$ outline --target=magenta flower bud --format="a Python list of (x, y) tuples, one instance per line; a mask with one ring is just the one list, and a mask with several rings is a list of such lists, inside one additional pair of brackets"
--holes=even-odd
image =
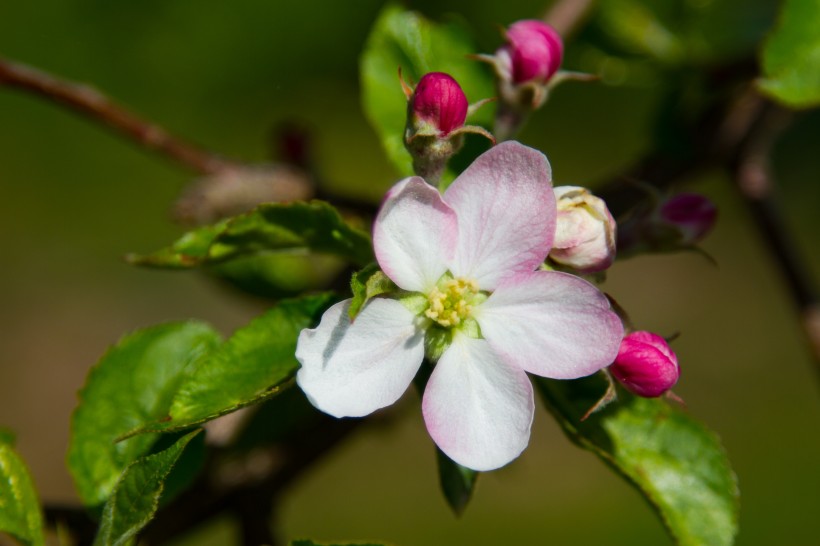
[(712, 228), (716, 220), (717, 214), (717, 207), (705, 196), (694, 193), (681, 193), (669, 199), (661, 205), (659, 212), (662, 221), (677, 228), (681, 236), (681, 243), (691, 245), (701, 241)]
[(410, 100), (410, 110), (417, 123), (427, 124), (436, 130), (440, 137), (445, 137), (453, 131), (463, 126), (466, 119), (468, 108), (467, 98), (456, 80), (446, 73), (432, 72), (423, 76), (416, 87)]
[(558, 213), (557, 217), (555, 237), (549, 256), (553, 261), (582, 273), (591, 273), (604, 270), (610, 266), (614, 260), (616, 251), (616, 223), (603, 200), (581, 187), (573, 186), (560, 186), (554, 188)]
[(624, 337), (621, 343), (617, 357), (609, 369), (612, 374), (626, 389), (635, 394), (644, 397), (657, 397), (663, 394), (676, 384), (679, 377), (679, 369), (676, 355), (671, 349), (663, 338), (653, 333), (645, 331), (636, 331)]
[(512, 79), (517, 84), (532, 81), (545, 84), (557, 71), (561, 64), (563, 53), (563, 43), (559, 34), (550, 26), (538, 20), (522, 20), (511, 25), (505, 33), (509, 44), (505, 46), (510, 57)]

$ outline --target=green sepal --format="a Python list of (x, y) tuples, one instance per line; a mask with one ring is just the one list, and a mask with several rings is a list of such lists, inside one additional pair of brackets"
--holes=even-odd
[(456, 515), (460, 516), (466, 508), (471, 499), (478, 478), (479, 472), (463, 466), (453, 461), (437, 447), (436, 449), (440, 486), (448, 504)]
[(387, 295), (400, 291), (393, 281), (379, 269), (378, 265), (374, 262), (363, 269), (355, 273), (351, 279), (351, 289), (353, 296), (348, 312), (350, 319), (354, 320), (363, 307), (371, 298), (382, 295)]

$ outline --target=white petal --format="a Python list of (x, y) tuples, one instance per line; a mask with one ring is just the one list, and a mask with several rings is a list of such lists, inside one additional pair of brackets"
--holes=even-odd
[(555, 197), (551, 185), (551, 173), (548, 161), (542, 153), (515, 142), (504, 142), (490, 149), (474, 161), (453, 183), (445, 193), (444, 199), (457, 213), (459, 231), (455, 257), (451, 269), (455, 276), (473, 278), (485, 290), (493, 290), (502, 279), (520, 272), (534, 271), (544, 260), (550, 249), (555, 231), (556, 215)]
[(414, 324), (414, 315), (397, 301), (378, 298), (369, 302), (351, 324), (348, 314), (350, 299), (341, 302), (326, 310), (317, 329), (304, 329), (297, 340), (296, 357), (302, 365), (297, 374), (297, 382), (313, 405), (324, 412), (337, 417), (362, 416), (393, 403), (401, 397), (420, 367), (424, 353), (423, 335)]
[(610, 308), (608, 300), (596, 287), (579, 278), (565, 273), (540, 271), (522, 275), (503, 283), (477, 310), (476, 318), (481, 328), (482, 336), (509, 362), (527, 371), (541, 376), (559, 379), (570, 379), (589, 375), (613, 362), (623, 336), (623, 327), (619, 318)]
[(424, 393), (422, 410), (428, 431), (438, 447), (454, 461), (466, 467), (481, 471), (496, 469), (507, 464), (519, 456), (528, 444), (534, 409), (532, 384), (522, 370), (511, 367), (498, 358), (485, 341), (457, 335), (435, 367)]
[(439, 192), (419, 177), (411, 177), (398, 183), (389, 191), (374, 223), (374, 247), (378, 263), (384, 272), (402, 289), (427, 293), (445, 272), (454, 252), (458, 230), (455, 212), (443, 201)]

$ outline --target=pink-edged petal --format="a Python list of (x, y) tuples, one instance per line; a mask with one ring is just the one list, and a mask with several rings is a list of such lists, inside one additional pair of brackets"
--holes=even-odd
[(457, 334), (452, 344), (437, 363), (424, 392), (422, 408), (426, 426), (433, 440), (446, 455), (459, 464), (478, 471), (492, 470), (505, 465), (518, 457), (528, 444), (534, 409), (532, 385), (524, 372), (508, 365), (499, 358), (485, 341)]
[(424, 356), (423, 334), (414, 324), (414, 315), (399, 302), (387, 299), (374, 299), (369, 302), (352, 323), (347, 315), (351, 299), (341, 302), (326, 310), (317, 329), (304, 329), (299, 336), (295, 355), (302, 365), (297, 374), (297, 382), (313, 405), (322, 411), (336, 417), (360, 417), (391, 404), (401, 397), (417, 372)]
[(624, 332), (620, 319), (610, 308), (607, 298), (591, 284), (577, 277), (564, 273), (540, 271), (521, 275), (504, 283), (479, 307), (475, 316), (481, 328), (482, 335), (506, 361), (536, 375), (559, 379), (571, 379), (589, 375), (612, 363), (617, 354)]
[(483, 290), (492, 290), (506, 277), (522, 272), (532, 271), (544, 261), (551, 247), (556, 223), (556, 205), (551, 183), (551, 170), (546, 157), (538, 151), (515, 142), (510, 141), (499, 144), (477, 158), (453, 183), (445, 192), (444, 199), (456, 211), (458, 218), (458, 241), (451, 271), (456, 276), (473, 278)]
[(438, 190), (429, 185), (421, 177), (412, 177), (401, 181), (389, 191), (381, 207), (373, 227), (374, 247), (377, 260), (384, 273), (400, 287), (411, 291), (428, 292), (445, 272), (454, 252), (458, 230), (456, 214), (443, 200)]

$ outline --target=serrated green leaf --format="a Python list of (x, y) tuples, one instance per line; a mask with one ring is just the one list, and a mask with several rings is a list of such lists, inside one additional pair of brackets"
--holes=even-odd
[(738, 493), (736, 481), (725, 452), (716, 436), (686, 413), (658, 399), (645, 399), (622, 392), (618, 400), (581, 422), (581, 418), (606, 390), (606, 381), (599, 375), (572, 381), (560, 381), (537, 378), (536, 385), (548, 409), (556, 418), (569, 438), (579, 446), (594, 453), (636, 487), (660, 516), (671, 535), (680, 546), (727, 546), (733, 543), (738, 521)]
[(767, 41), (762, 53), (762, 61), (764, 77), (759, 83), (760, 89), (767, 94), (793, 108), (804, 108), (820, 105), (820, 31), (820, 0), (785, 0), (777, 27)]
[(100, 526), (94, 546), (122, 546), (130, 543), (135, 536), (153, 517), (157, 509), (166, 479), (188, 444), (200, 431), (198, 430), (185, 435), (164, 451), (143, 457), (133, 462), (124, 470), (103, 510)]
[(440, 485), (447, 501), (449, 505), (456, 515), (461, 515), (471, 499), (472, 495), (479, 473), (477, 471), (464, 467), (453, 461), (445, 454), (441, 450), (437, 448), (437, 458), (438, 464)]
[(180, 385), (162, 418), (144, 421), (127, 436), (145, 432), (165, 432), (181, 430), (263, 400), (280, 392), (298, 370), (299, 364), (294, 355), (298, 336), (301, 330), (315, 324), (328, 306), (336, 300), (332, 293), (283, 301), (236, 332), (222, 345), (200, 361)]
[[(412, 159), (404, 146), (403, 139), (406, 120), (407, 102), (398, 78), (399, 66), (406, 80), (417, 82), (427, 72), (445, 72), (456, 78), (471, 103), (494, 96), (493, 80), (489, 69), (481, 63), (467, 59), (468, 55), (479, 53), (464, 25), (454, 19), (444, 23), (433, 23), (417, 12), (407, 11), (394, 4), (388, 4), (382, 11), (373, 26), (360, 61), (360, 75), (364, 111), (378, 134), (389, 158), (403, 176), (413, 175)], [(472, 124), (490, 125), (492, 109), (486, 108), (478, 111), (468, 122)]]
[(23, 461), (9, 444), (0, 442), (0, 531), (10, 534), (28, 546), (40, 546), (44, 544), (43, 525), (39, 502), (30, 475)]
[(220, 222), (212, 226), (202, 227), (186, 234), (169, 247), (145, 256), (131, 255), (126, 258), (133, 264), (160, 268), (181, 269), (221, 264), (240, 258), (246, 258), (278, 251), (307, 251), (338, 256), (346, 259), (361, 267), (374, 260), (369, 234), (346, 223), (335, 208), (325, 202), (314, 201), (309, 203), (299, 202), (280, 204), (263, 204), (252, 211)]
[(85, 386), (79, 393), (80, 403), (73, 415), (68, 455), (68, 465), (81, 498), (85, 504), (92, 507), (101, 505), (109, 496), (124, 469), (149, 451), (156, 440), (157, 435), (146, 435), (115, 443), (115, 439), (141, 425), (164, 417), (185, 376), (199, 359), (219, 345), (221, 338), (210, 326), (197, 322), (166, 324), (147, 328), (126, 336), (107, 352), (89, 374)]
[(352, 321), (357, 315), (362, 308), (371, 298), (398, 290), (394, 282), (381, 271), (376, 263), (373, 263), (353, 275), (351, 279), (351, 289), (353, 296), (348, 313)]

